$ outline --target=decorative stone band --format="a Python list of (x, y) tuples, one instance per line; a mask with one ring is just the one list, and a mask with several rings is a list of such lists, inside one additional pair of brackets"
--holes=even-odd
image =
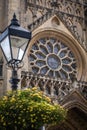
[(87, 82), (77, 81), (75, 78), (73, 81), (69, 80), (62, 79), (56, 78), (51, 78), (48, 76), (38, 75), (28, 72), (22, 72), (21, 75), (22, 79), (21, 77), (21, 88), (23, 89), (35, 87), (39, 87), (37, 88), (45, 93), (43, 94), (45, 94), (51, 98), (52, 98), (52, 100), (58, 103), (61, 103), (65, 97), (69, 95), (72, 91), (76, 90), (81, 93), (86, 100), (87, 100)]

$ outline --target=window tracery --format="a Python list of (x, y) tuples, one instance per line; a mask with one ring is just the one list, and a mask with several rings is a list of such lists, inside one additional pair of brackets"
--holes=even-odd
[(45, 38), (41, 38), (35, 42), (32, 46), (31, 50), (30, 51), (29, 59), (30, 63), (33, 73), (44, 75), (48, 75), (50, 77), (56, 77), (65, 79), (69, 79), (73, 77), (72, 76), (76, 74), (77, 68), (76, 61), (73, 53), (68, 46), (67, 46), (61, 41), (55, 38), (51, 37), (43, 37)]

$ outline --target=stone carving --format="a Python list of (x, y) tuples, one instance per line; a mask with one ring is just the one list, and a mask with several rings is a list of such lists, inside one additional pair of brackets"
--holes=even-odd
[[(55, 14), (62, 20), (65, 25), (70, 31), (74, 36), (86, 50), (87, 48), (86, 49), (85, 37), (81, 32), (83, 32), (83, 29), (85, 25), (83, 24), (85, 24), (84, 13), (84, 7), (82, 3), (82, 2), (69, 1), (67, 2), (66, 0), (56, 1), (43, 0), (43, 2), (41, 1), (37, 1), (36, 4), (32, 1), (27, 1), (29, 6), (29, 8), (30, 8), (35, 7), (32, 9), (34, 10), (31, 11), (35, 10), (36, 7), (36, 13), (37, 15), (40, 8), (41, 12), (45, 12), (44, 11), (46, 12), (41, 15), (43, 16), (37, 17), (34, 21), (34, 23), (28, 25), (28, 28), (31, 30), (33, 30), (43, 23), (47, 20), (49, 19), (49, 17), (53, 16)], [(79, 29), (80, 26), (80, 31)], [(85, 33), (83, 34), (85, 35)], [(78, 23), (80, 24), (77, 24)]]
[(78, 93), (79, 91), (87, 101), (87, 82), (78, 81), (76, 80), (77, 81), (73, 80), (72, 81), (70, 80), (63, 80), (59, 78), (51, 78), (48, 76), (39, 75), (27, 72), (22, 72), (22, 76), (21, 85), (24, 81), (25, 82), (25, 86), (22, 86), (22, 89), (30, 88), (35, 86), (39, 88), (41, 90), (47, 95), (52, 98), (52, 99), (58, 103), (61, 103), (65, 97), (71, 93), (73, 91), (78, 89)]

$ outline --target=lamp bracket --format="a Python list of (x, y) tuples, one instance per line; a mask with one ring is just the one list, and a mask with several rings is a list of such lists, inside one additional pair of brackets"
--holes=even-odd
[(15, 59), (11, 61), (6, 64), (8, 68), (12, 69), (13, 70), (17, 70), (23, 67), (24, 66), (24, 62), (23, 61), (15, 60)]

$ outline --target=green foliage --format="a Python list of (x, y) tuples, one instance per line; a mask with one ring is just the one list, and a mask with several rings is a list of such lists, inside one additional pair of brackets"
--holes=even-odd
[(59, 123), (65, 119), (66, 115), (66, 111), (59, 105), (53, 105), (51, 102), (50, 98), (44, 95), (43, 92), (38, 91), (36, 87), (34, 87), (34, 88), (21, 91), (18, 91), (13, 93), (11, 92), (7, 94), (7, 95), (0, 99), (0, 128), (1, 130), (10, 129), (8, 130), (12, 129), (14, 130), (15, 128), (20, 129), (20, 128), (24, 130), (28, 128), (30, 129), (35, 128), (33, 129), (38, 129), (40, 127), (45, 124), (52, 124), (54, 125)]

